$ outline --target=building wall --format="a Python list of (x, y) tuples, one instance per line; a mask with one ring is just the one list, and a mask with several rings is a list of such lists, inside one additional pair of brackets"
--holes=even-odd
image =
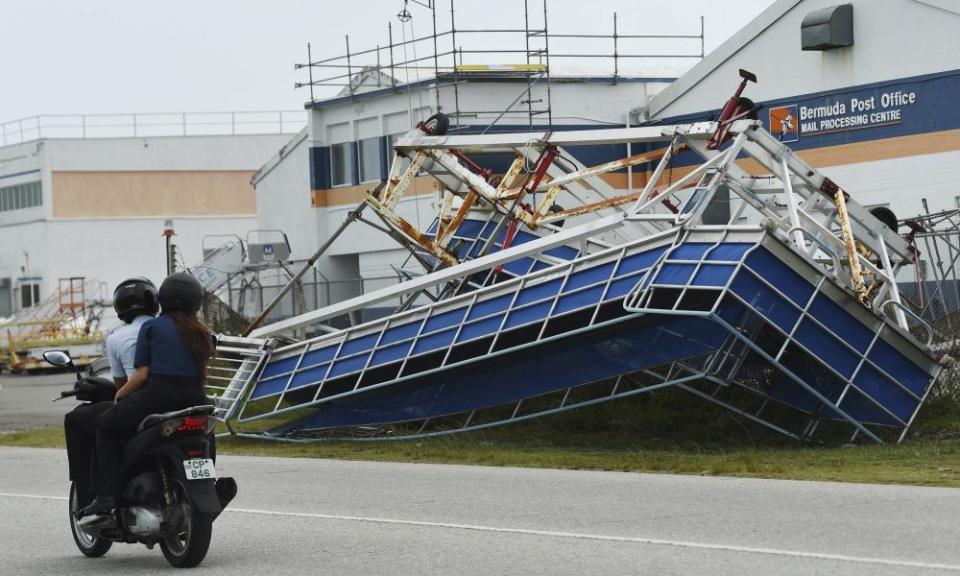
[(797, 127), (783, 137), (798, 154), (839, 183), (864, 205), (887, 204), (901, 217), (957, 207), (958, 190), (955, 183), (960, 174), (960, 80), (960, 44), (955, 37), (960, 25), (960, 8), (945, 9), (919, 0), (854, 0), (854, 46), (820, 52), (800, 50), (800, 25), (804, 15), (837, 2), (821, 0), (781, 0), (675, 83), (652, 99), (651, 107), (660, 123), (671, 123), (714, 115), (738, 81), (737, 68), (745, 68), (757, 74), (759, 83), (749, 85), (745, 94), (765, 106), (758, 115), (770, 131), (779, 134), (779, 117), (790, 113)]
[(257, 226), (255, 196), (250, 180), (255, 170), (289, 139), (289, 135), (265, 135), (79, 139), (47, 139), (0, 148), (0, 187), (39, 179), (42, 185), (42, 206), (0, 213), (0, 279), (10, 279), (14, 287), (13, 300), (19, 299), (16, 287), (26, 281), (39, 283), (42, 297), (56, 290), (58, 277), (82, 276), (104, 282), (110, 289), (126, 277), (142, 275), (161, 281), (167, 268), (162, 233), (165, 219), (173, 218), (177, 234), (174, 240), (184, 265), (193, 266), (202, 260), (204, 246), (211, 247), (221, 242), (220, 235), (244, 236)]
[(52, 176), (52, 214), (54, 218), (149, 216), (256, 215), (254, 191), (250, 181), (253, 170), (240, 171), (53, 171)]

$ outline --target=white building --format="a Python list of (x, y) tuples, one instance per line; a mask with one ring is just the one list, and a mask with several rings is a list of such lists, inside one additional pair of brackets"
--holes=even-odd
[[(821, 169), (865, 205), (887, 205), (901, 218), (960, 206), (960, 39), (960, 3), (948, 0), (850, 0), (842, 5), (835, 0), (779, 0), (661, 93), (651, 98), (650, 113), (661, 124), (714, 116), (739, 82), (738, 67), (756, 73), (759, 83), (749, 85), (744, 94), (764, 106), (758, 116), (775, 135), (783, 131), (783, 140), (814, 166)], [(812, 49), (802, 50), (802, 27), (812, 36), (832, 28), (836, 41)], [(845, 29), (848, 17), (852, 16), (852, 28)], [(791, 125), (784, 128), (782, 119), (788, 119)]]
[[(255, 170), (290, 138), (276, 122), (265, 134), (204, 135), (157, 135), (141, 125), (137, 137), (82, 137), (77, 126), (77, 137), (55, 137), (36, 131), (0, 148), (0, 318), (57, 292), (60, 278), (86, 277), (91, 291), (100, 283), (108, 298), (115, 284), (127, 277), (143, 275), (158, 281), (165, 275), (166, 255), (162, 233), (166, 219), (173, 219), (177, 235), (173, 238), (183, 262), (192, 266), (201, 260), (205, 241), (215, 244), (215, 235), (245, 235), (257, 226), (254, 192), (250, 180)], [(10, 124), (5, 124), (4, 138), (11, 135)], [(190, 125), (184, 125), (181, 133), (192, 134)]]

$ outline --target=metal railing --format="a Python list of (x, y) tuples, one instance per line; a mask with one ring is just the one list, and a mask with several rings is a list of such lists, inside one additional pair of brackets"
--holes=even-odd
[[(308, 77), (294, 87), (309, 87), (311, 103), (331, 97), (331, 93), (316, 93), (316, 88), (337, 87), (341, 96), (357, 94), (363, 79), (371, 74), (376, 87), (395, 88), (399, 85), (436, 79), (434, 90), (439, 107), (441, 85), (452, 87), (455, 117), (485, 113), (496, 114), (504, 111), (465, 111), (460, 109), (458, 85), (464, 79), (485, 75), (526, 77), (525, 99), (514, 102), (523, 106), (529, 116), (544, 114), (552, 125), (550, 101), (551, 59), (557, 59), (573, 71), (577, 67), (590, 66), (592, 76), (608, 78), (615, 85), (619, 79), (632, 75), (632, 71), (625, 73), (624, 64), (653, 61), (702, 59), (705, 53), (704, 22), (701, 16), (698, 32), (683, 34), (646, 34), (624, 33), (618, 23), (618, 14), (613, 12), (611, 33), (593, 33), (583, 30), (557, 33), (548, 28), (548, 0), (534, 10), (530, 0), (524, 0), (522, 13), (515, 14), (518, 20), (522, 16), (522, 27), (484, 28), (458, 27), (454, 0), (450, 0), (448, 14), (439, 12), (436, 0), (417, 2), (429, 10), (429, 34), (418, 36), (414, 33), (413, 15), (406, 11), (399, 15), (401, 23), (399, 33), (390, 22), (387, 26), (387, 42), (368, 49), (351, 49), (349, 34), (345, 36), (345, 54), (315, 59), (309, 42), (307, 46), (307, 62), (295, 64), (295, 69), (305, 69)], [(449, 29), (438, 31), (438, 16), (449, 23)], [(536, 85), (545, 94), (535, 96), (532, 92)]]
[(261, 134), (296, 133), (307, 124), (307, 116), (304, 110), (275, 110), (271, 111), (239, 111), (142, 113), (66, 114), (45, 114), (0, 123), (0, 145), (5, 146), (45, 138), (96, 138)]

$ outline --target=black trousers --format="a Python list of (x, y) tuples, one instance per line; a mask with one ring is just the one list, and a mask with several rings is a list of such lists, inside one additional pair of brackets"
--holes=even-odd
[(93, 498), (95, 462), (95, 434), (98, 417), (114, 406), (111, 401), (82, 404), (64, 416), (64, 424), (69, 466), (69, 477), (76, 485), (80, 507), (85, 505)]
[(120, 497), (122, 488), (122, 454), (124, 442), (136, 433), (136, 428), (145, 417), (151, 414), (173, 411), (210, 403), (198, 381), (185, 381), (178, 379), (151, 378), (144, 387), (121, 400), (117, 405), (97, 416), (96, 435), (97, 467), (96, 482), (96, 495), (103, 497)]

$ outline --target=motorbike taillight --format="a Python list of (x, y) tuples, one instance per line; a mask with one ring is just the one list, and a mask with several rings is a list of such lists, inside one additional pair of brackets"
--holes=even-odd
[(208, 433), (212, 432), (216, 424), (215, 420), (206, 416), (185, 416), (185, 417), (166, 421), (161, 424), (160, 430), (161, 436), (165, 437), (170, 436), (176, 433)]
[(183, 418), (181, 423), (177, 428), (177, 432), (201, 432), (206, 430), (208, 418), (205, 416), (188, 416)]

